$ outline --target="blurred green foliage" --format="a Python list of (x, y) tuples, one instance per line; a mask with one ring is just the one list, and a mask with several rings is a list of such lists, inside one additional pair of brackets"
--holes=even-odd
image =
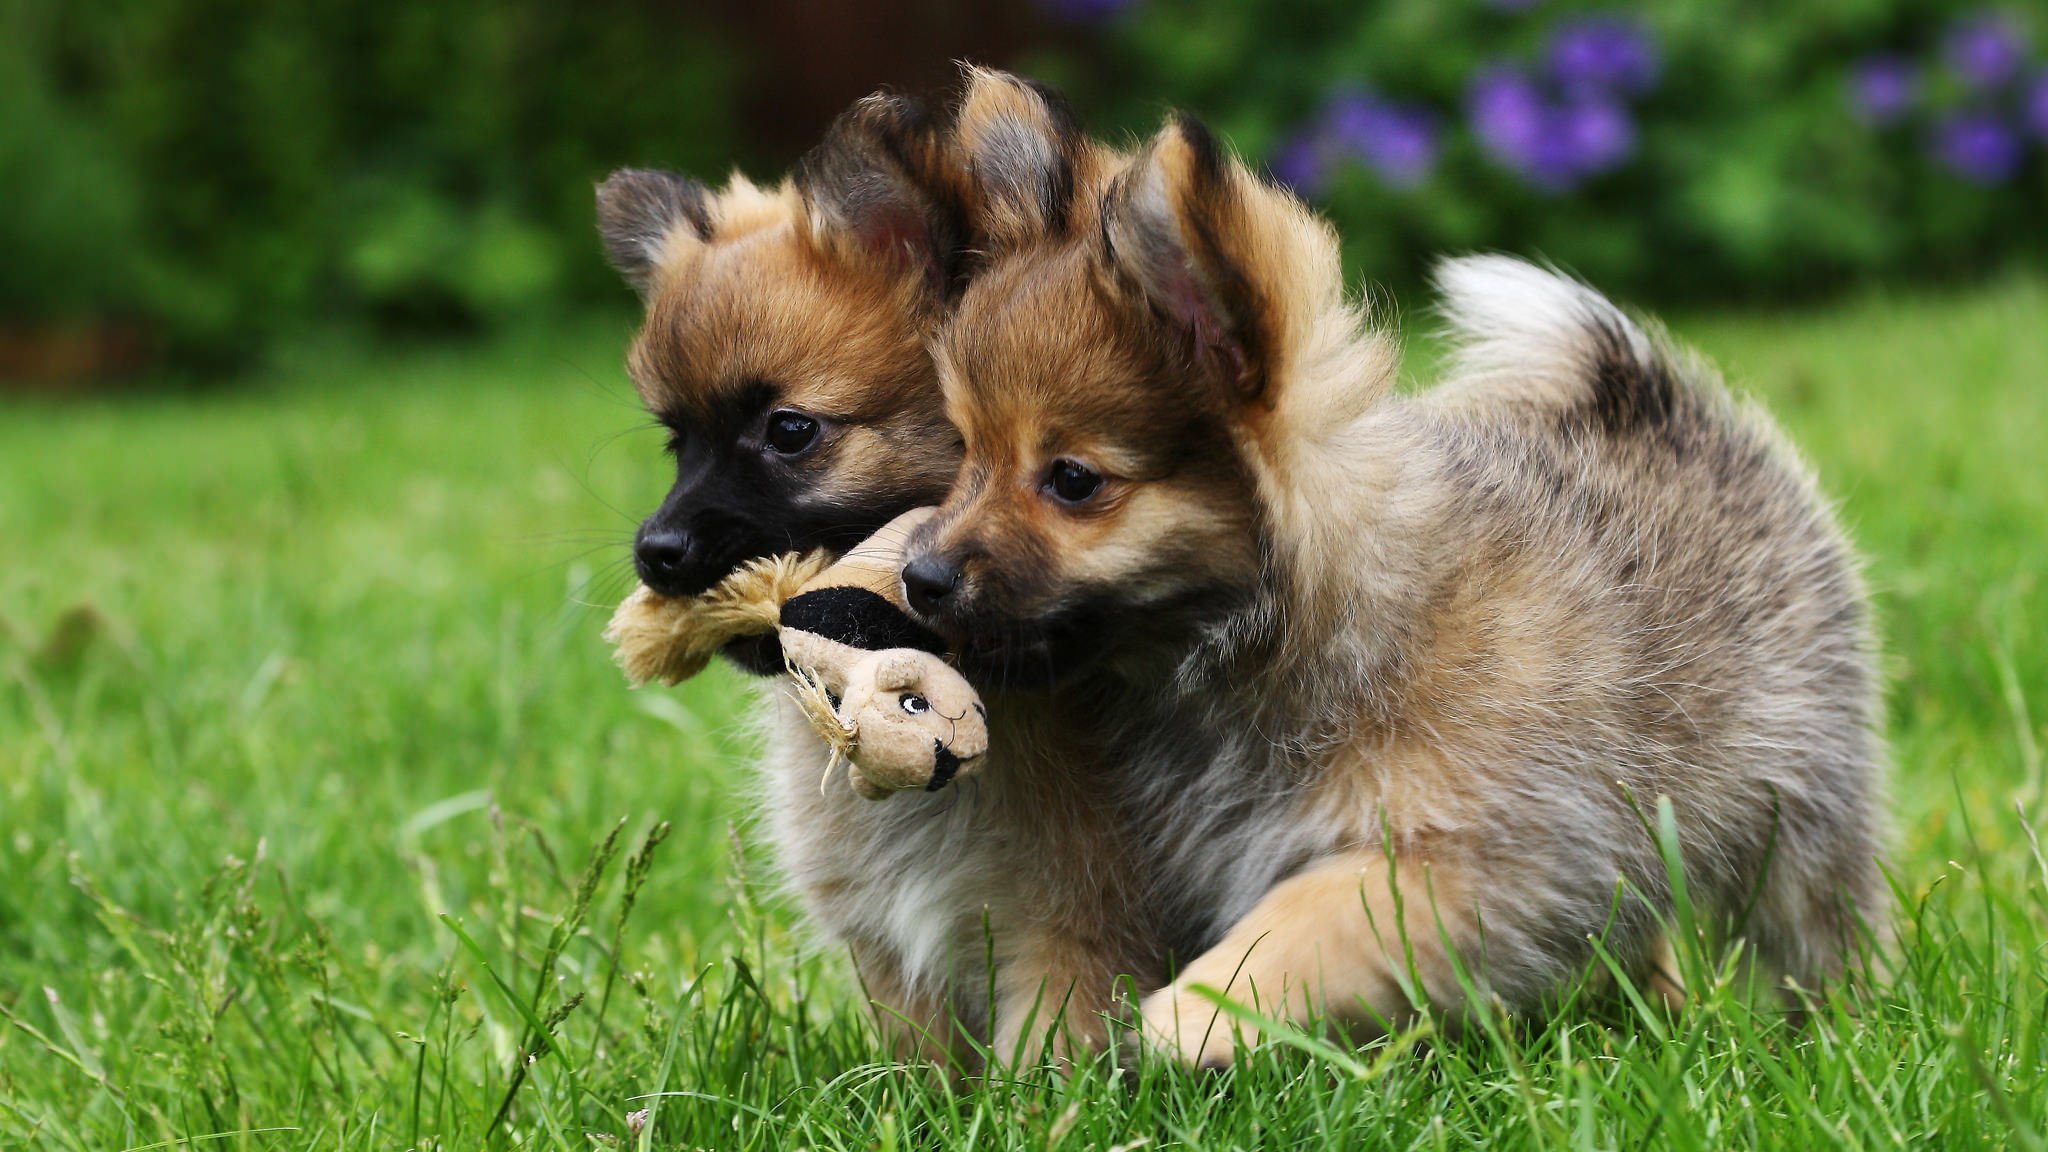
[[(1029, 0), (1068, 28), (1018, 64), (1067, 90), (1097, 129), (1149, 132), (1169, 105), (1198, 111), (1248, 155), (1280, 169), (1313, 125), (1337, 125), (1337, 159), (1303, 186), (1341, 226), (1352, 271), (1406, 290), (1444, 250), (1501, 248), (1553, 258), (1617, 293), (1654, 303), (1797, 296), (1872, 278), (1951, 278), (2048, 255), (2038, 206), (2048, 199), (2048, 62), (2042, 13), (1980, 0), (1834, 0), (1822, 5), (1660, 0)], [(332, 0), (3, 0), (0, 28), (0, 330), (127, 322), (183, 364), (235, 364), (308, 323), (362, 323), (382, 330), (491, 328), (595, 300), (624, 301), (591, 239), (590, 184), (620, 164), (649, 164), (711, 174), (751, 143), (733, 115), (744, 66), (705, 18), (653, 0), (436, 0), (386, 7)], [(1562, 30), (1604, 18), (1629, 22), (1654, 55), (1653, 83), (1606, 99), (1608, 159), (1549, 186), (1510, 162), (1471, 116), (1476, 83), (1515, 68), (1565, 102), (1572, 77), (1545, 76)], [(2018, 62), (1994, 85), (1957, 60), (1958, 28), (1999, 20)], [(1901, 106), (1881, 119), (1859, 105), (1859, 84), (1874, 60), (1902, 69)]]
[[(1553, 258), (1614, 292), (1664, 302), (1796, 296), (1873, 278), (1947, 278), (2048, 254), (2040, 207), (2048, 198), (2048, 129), (2040, 121), (2048, 83), (2039, 11), (1951, 0), (1832, 0), (1820, 5), (1718, 0), (1492, 0), (1097, 0), (1090, 32), (1076, 47), (1035, 63), (1046, 80), (1068, 88), (1097, 127), (1149, 134), (1169, 106), (1197, 112), (1247, 156), (1283, 168), (1288, 143), (1334, 99), (1362, 91), (1421, 110), (1437, 127), (1435, 162), (1425, 177), (1405, 188), (1361, 159), (1340, 166), (1310, 195), (1340, 225), (1353, 271), (1405, 288), (1444, 250), (1498, 248)], [(1648, 36), (1658, 62), (1655, 84), (1627, 105), (1636, 132), (1625, 163), (1565, 190), (1543, 191), (1488, 153), (1470, 115), (1474, 81), (1502, 65), (1540, 73), (1559, 28), (1604, 16), (1631, 20)], [(2015, 171), (1972, 182), (1941, 161), (1946, 118), (1967, 113), (1990, 116), (2021, 152)], [(1973, 85), (1946, 54), (1961, 24), (1989, 18), (2002, 22), (2024, 58), (2003, 85)], [(1857, 109), (1857, 71), (1877, 59), (1899, 59), (1912, 73), (1910, 103), (1891, 124), (1874, 124)]]
[(0, 20), (0, 321), (39, 323), (116, 319), (141, 321), (175, 357), (189, 363), (237, 361), (285, 330), (315, 319), (442, 327), (504, 324), (565, 300), (617, 290), (590, 237), (591, 185), (613, 166), (632, 163), (703, 169), (728, 155), (730, 57), (680, 14), (629, 0), (437, 0), (393, 6), (334, 0), (93, 0), (7, 0)]

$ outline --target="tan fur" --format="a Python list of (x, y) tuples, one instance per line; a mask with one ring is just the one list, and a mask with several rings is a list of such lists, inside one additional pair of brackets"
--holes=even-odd
[[(957, 466), (958, 443), (946, 421), (926, 343), (942, 314), (946, 289), (891, 244), (862, 243), (853, 198), (883, 189), (905, 203), (934, 200), (925, 184), (947, 183), (941, 156), (902, 147), (903, 135), (886, 123), (902, 106), (870, 98), (841, 117), (808, 184), (800, 174), (766, 187), (736, 175), (718, 192), (665, 173), (621, 171), (597, 190), (600, 232), (613, 262), (647, 302), (647, 318), (628, 354), (628, 371), (645, 405), (662, 423), (730, 437), (736, 419), (780, 406), (828, 420), (831, 431), (817, 450), (785, 465), (799, 512), (849, 530), (835, 545), (844, 548), (887, 517), (883, 509), (937, 499)], [(845, 787), (818, 794), (827, 767), (851, 737), (827, 702), (790, 692), (780, 677), (762, 682), (756, 714), (781, 732), (764, 757), (769, 808), (793, 796), (799, 804), (844, 805), (849, 822), (867, 803)], [(904, 969), (899, 947), (855, 933), (836, 934), (852, 951), (880, 1008), (878, 1022), (891, 1035), (950, 1030), (952, 1007), (934, 983)], [(610, 634), (634, 679), (676, 679), (701, 669), (710, 652), (677, 644), (677, 628), (710, 635), (689, 613), (642, 590), (629, 600)], [(830, 905), (836, 880), (806, 867), (811, 827), (777, 835), (777, 863), (808, 904)], [(820, 736), (828, 727), (840, 733), (839, 749)], [(905, 1050), (922, 1050), (914, 1035)], [(915, 172), (906, 161), (929, 162)]]
[[(1002, 1058), (1097, 1048), (1106, 1041), (1106, 1016), (1117, 1011), (1115, 977), (1133, 973), (1145, 988), (1164, 980), (1164, 952), (1141, 908), (1145, 885), (1093, 736), (1043, 697), (983, 687), (990, 725), (988, 768), (943, 794), (900, 796), (884, 806), (851, 802), (844, 790), (815, 787), (827, 760), (794, 704), (781, 704), (768, 731), (762, 806), (777, 859), (816, 929), (829, 939), (851, 942), (884, 1018), (900, 1013), (926, 1021), (937, 1003), (958, 1031), (930, 1029), (945, 1040), (918, 1048), (966, 1056), (966, 1037), (990, 1045)], [(962, 160), (976, 176), (967, 194), (986, 213), (1000, 202), (1006, 223), (977, 220), (976, 243), (988, 255), (1053, 224), (1043, 215), (1049, 187), (1083, 189), (1059, 225), (1061, 235), (1092, 232), (1100, 193), (1120, 161), (1116, 155), (1073, 134), (1044, 95), (1001, 73), (972, 69), (954, 132)], [(1009, 166), (976, 163), (990, 139), (1025, 149), (1033, 162)], [(1056, 181), (1032, 165), (1048, 156), (1067, 168)], [(977, 279), (1005, 266), (1006, 254), (977, 272)]]
[(1243, 1025), (1217, 1016), (1214, 1002), (1201, 992), (1222, 993), (1268, 1016), (1299, 1021), (1316, 1016), (1343, 1027), (1356, 1039), (1408, 1023), (1423, 1004), (1455, 1009), (1463, 1001), (1459, 964), (1481, 954), (1481, 941), (1473, 929), (1470, 889), (1486, 878), (1466, 876), (1456, 865), (1409, 858), (1405, 872), (1372, 850), (1352, 850), (1324, 859), (1277, 883), (1214, 946), (1179, 972), (1174, 982), (1145, 999), (1142, 1022), (1148, 1040), (1193, 1065), (1218, 1066), (1230, 1063), (1237, 1039), (1256, 1040)]
[(962, 1031), (957, 1028), (953, 1007), (937, 988), (909, 982), (892, 946), (861, 939), (847, 940), (857, 974), (885, 1041), (900, 1059), (930, 1061), (949, 1067), (962, 1066), (971, 1054)]
[(1094, 225), (1097, 194), (1127, 157), (1081, 134), (1058, 96), (1042, 86), (1000, 71), (972, 66), (964, 68), (966, 84), (952, 131), (951, 149), (964, 171), (963, 195), (970, 203), (974, 241), (987, 255), (1000, 255), (1041, 244), (1047, 235), (1073, 235)]
[[(990, 692), (990, 770), (943, 792), (867, 804), (846, 788), (818, 788), (832, 756), (796, 698), (767, 683), (758, 709), (768, 729), (759, 803), (778, 868), (821, 937), (851, 948), (882, 1025), (906, 1053), (967, 1059), (969, 1038), (1031, 1056), (1049, 1039), (1055, 1049), (1102, 1044), (1115, 974), (1137, 974), (1146, 988), (1163, 981), (1163, 950), (1140, 911), (1144, 888), (1095, 744), (1044, 700)], [(669, 228), (647, 229), (631, 211), (605, 232), (615, 260), (648, 298), (648, 317), (628, 364), (648, 408), (680, 425), (712, 421), (750, 383), (772, 384), (777, 403), (830, 419), (836, 438), (794, 467), (816, 483), (822, 510), (866, 503), (873, 492), (943, 490), (960, 458), (926, 346), (945, 301), (869, 246), (849, 244), (832, 205), (807, 206), (796, 182), (765, 189), (737, 178)], [(1050, 97), (1002, 73), (972, 69), (947, 155), (914, 157), (953, 166), (935, 176), (981, 213), (967, 238), (967, 273), (982, 270), (1015, 240), (1055, 226), (1045, 212), (1057, 205), (1061, 235), (1094, 230), (1100, 193), (1122, 158), (1077, 136)], [(612, 199), (627, 208), (671, 207), (673, 187), (624, 183)], [(1023, 148), (1022, 163), (994, 163), (999, 147)], [(996, 962), (996, 1005), (989, 1004), (989, 958)]]
[(905, 794), (882, 805), (864, 803), (845, 790), (816, 788), (828, 756), (793, 705), (783, 704), (768, 732), (763, 802), (770, 838), (814, 925), (831, 939), (854, 942), (873, 993), (901, 997), (896, 1007), (915, 1016), (940, 1003), (960, 1035), (991, 1044), (1004, 1060), (1017, 1053), (1033, 1061), (1049, 1038), (1053, 1052), (1100, 1047), (1106, 1038), (1105, 1014), (1116, 1011), (1115, 979), (1131, 973), (1143, 989), (1163, 982), (1163, 950), (1143, 912), (1144, 884), (1098, 749), (1069, 737), (1057, 709), (1031, 696), (985, 693), (990, 705), (990, 764), (980, 775), (940, 795)]
[[(1590, 936), (1645, 976), (1658, 960), (1672, 897), (1648, 822), (1667, 798), (1678, 820), (1690, 892), (1704, 924), (1745, 939), (1766, 966), (1808, 986), (1841, 972), (1864, 926), (1880, 916), (1881, 759), (1870, 637), (1854, 560), (1804, 466), (1761, 414), (1732, 400), (1710, 370), (1645, 333), (1588, 288), (1506, 259), (1447, 265), (1448, 313), (1468, 343), (1452, 378), (1430, 395), (1394, 397), (1392, 347), (1342, 296), (1329, 228), (1183, 123), (1170, 126), (1104, 196), (1102, 226), (1025, 243), (972, 284), (941, 341), (942, 383), (968, 453), (953, 494), (912, 550), (960, 563), (964, 578), (942, 616), (998, 672), (1021, 654), (1065, 673), (1049, 700), (1065, 739), (1097, 742), (1114, 783), (1092, 782), (1098, 844), (1063, 838), (1077, 872), (1114, 859), (1146, 882), (1141, 923), (1099, 926), (1177, 949), (1183, 975), (1141, 1004), (1146, 1033), (1191, 1062), (1229, 1059), (1191, 983), (1225, 985), (1302, 1020), (1312, 1007), (1364, 1021), (1404, 1019), (1413, 998), (1456, 1017), (1465, 999), (1452, 964), (1511, 1009), (1533, 1009), (1590, 961)], [(1079, 459), (1107, 479), (1088, 504), (1061, 506), (1046, 493), (1048, 466)], [(1033, 835), (1033, 815), (996, 809), (980, 837), (994, 843)], [(1040, 874), (961, 881), (993, 908)], [(1386, 943), (1390, 925), (1408, 937), (1399, 957)]]
[(617, 607), (603, 634), (630, 683), (637, 686), (655, 681), (672, 686), (697, 675), (728, 642), (738, 637), (774, 633), (779, 626), (780, 606), (827, 569), (831, 562), (825, 554), (817, 552), (802, 556), (790, 554), (761, 558), (746, 564), (698, 597), (666, 598), (641, 585)]
[(828, 486), (847, 491), (908, 490), (943, 482), (954, 464), (924, 341), (937, 314), (921, 281), (881, 262), (857, 258), (813, 227), (794, 188), (786, 183), (769, 195), (738, 179), (713, 204), (714, 238), (700, 242), (685, 228), (671, 234), (667, 259), (650, 283), (646, 322), (628, 357), (629, 373), (649, 410), (706, 420), (723, 394), (761, 380), (777, 386), (780, 405), (832, 417), (844, 430), (843, 437), (806, 469), (829, 469)]

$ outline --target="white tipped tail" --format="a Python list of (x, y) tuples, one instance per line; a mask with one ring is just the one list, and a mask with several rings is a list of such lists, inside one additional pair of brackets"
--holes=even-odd
[(1582, 398), (1589, 378), (1619, 353), (1644, 369), (1656, 363), (1659, 354), (1652, 339), (1604, 296), (1570, 277), (1511, 256), (1479, 255), (1447, 259), (1438, 264), (1433, 279), (1442, 297), (1439, 309), (1454, 345), (1442, 392), (1449, 399), (1503, 398), (1506, 392), (1534, 402), (1572, 403)]

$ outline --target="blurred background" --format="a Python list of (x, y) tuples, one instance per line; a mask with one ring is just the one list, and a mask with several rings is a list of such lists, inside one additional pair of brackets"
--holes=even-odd
[(128, 378), (230, 379), (301, 336), (338, 329), (370, 339), (471, 338), (565, 314), (631, 310), (591, 234), (590, 186), (615, 165), (654, 165), (715, 177), (736, 166), (760, 178), (777, 175), (849, 100), (881, 86), (941, 92), (959, 56), (1016, 68), (1063, 87), (1095, 130), (1145, 132), (1168, 106), (1191, 108), (1337, 219), (1353, 273), (1406, 293), (1433, 252), (1495, 247), (1550, 257), (1615, 293), (1651, 306), (1777, 302), (1881, 282), (1973, 279), (2048, 257), (2048, 67), (2039, 8), (1941, 0), (1835, 0), (1817, 5), (1680, 0), (1630, 4), (1540, 0), (998, 0), (882, 4), (803, 0), (584, 0), (438, 0), (395, 6), (332, 0), (7, 0), (0, 21), (0, 379), (39, 390), (84, 388)]
[[(2043, 800), (2048, 797), (2048, 339), (2048, 7), (2039, 0), (915, 0), (889, 5), (830, 0), (0, 0), (0, 1148), (366, 1148), (597, 1147), (664, 1085), (697, 1102), (653, 1100), (660, 1147), (1134, 1147), (1129, 1109), (1165, 1108), (1154, 1144), (1418, 1144), (1776, 1146), (2014, 1144), (1989, 1129), (2003, 1100), (2043, 1099)], [(1547, 257), (1661, 316), (1783, 422), (1865, 554), (1885, 644), (1905, 976), (1882, 1004), (1759, 1049), (1719, 1009), (1688, 1015), (1690, 1031), (1551, 1032), (1367, 1081), (1314, 1074), (1280, 1091), (1099, 1091), (1089, 1078), (915, 1102), (921, 1076), (882, 1075), (844, 956), (801, 947), (753, 822), (749, 691), (725, 670), (672, 690), (626, 691), (598, 633), (634, 579), (627, 542), (675, 475), (621, 368), (638, 304), (600, 257), (592, 185), (621, 164), (775, 179), (848, 102), (883, 85), (943, 95), (965, 56), (1058, 84), (1097, 132), (1149, 133), (1170, 106), (1193, 110), (1338, 222), (1352, 275), (1413, 316), (1430, 256), (1483, 247)], [(582, 934), (557, 940), (614, 847), (619, 858)], [(1415, 322), (1404, 326), (1412, 384), (1441, 348)], [(527, 1037), (536, 1017), (563, 1027), (545, 1060)]]

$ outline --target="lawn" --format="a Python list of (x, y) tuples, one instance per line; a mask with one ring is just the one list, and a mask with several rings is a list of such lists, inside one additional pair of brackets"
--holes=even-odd
[(1816, 998), (1802, 1027), (1720, 988), (1676, 1019), (1621, 998), (1348, 1055), (1269, 1044), (1220, 1077), (1102, 1062), (1061, 1078), (1033, 1069), (960, 1089), (882, 1057), (842, 956), (807, 945), (766, 878), (745, 821), (744, 692), (721, 672), (678, 690), (627, 691), (596, 634), (627, 580), (621, 544), (663, 487), (663, 462), (621, 378), (622, 326), (567, 327), (469, 351), (366, 352), (345, 344), (305, 347), (247, 385), (0, 409), (0, 1148), (1006, 1148), (1727, 1148), (2048, 1147), (2048, 865), (2035, 845), (2048, 700), (2048, 282), (2021, 279), (1943, 297), (1870, 296), (1824, 309), (1679, 318), (1673, 327), (1773, 407), (1815, 463), (1869, 561), (1886, 643), (1895, 761), (1897, 939), (1881, 984)]

